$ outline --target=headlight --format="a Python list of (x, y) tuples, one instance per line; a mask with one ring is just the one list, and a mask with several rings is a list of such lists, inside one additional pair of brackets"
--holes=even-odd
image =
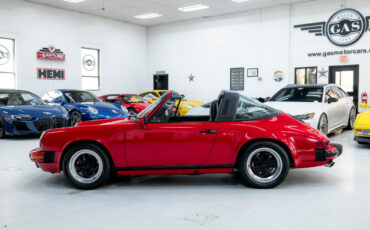
[(124, 112), (128, 113), (128, 111), (126, 107), (122, 106), (121, 107), (121, 108)]
[(190, 105), (184, 102), (183, 101), (183, 106), (189, 109), (192, 109), (194, 107)]
[(315, 113), (307, 113), (309, 114), (298, 115), (294, 116), (296, 119), (301, 120), (306, 120), (313, 119), (315, 115)]
[(30, 121), (34, 119), (34, 118), (28, 115), (13, 115), (10, 117), (14, 120), (19, 121)]
[(96, 108), (89, 106), (88, 107), (88, 111), (96, 115), (97, 113), (98, 115), (98, 110)]

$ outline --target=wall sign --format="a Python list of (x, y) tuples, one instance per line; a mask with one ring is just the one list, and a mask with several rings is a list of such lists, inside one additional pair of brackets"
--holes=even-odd
[(65, 80), (65, 71), (64, 69), (60, 69), (42, 68), (38, 68), (37, 71), (37, 79), (46, 80)]
[(64, 61), (65, 59), (65, 54), (59, 49), (55, 49), (55, 47), (51, 46), (50, 46), (46, 48), (45, 47), (41, 49), (37, 52), (37, 58), (40, 59), (47, 60)]
[(258, 68), (248, 68), (247, 71), (247, 77), (258, 77)]
[(10, 59), (10, 53), (8, 49), (6, 49), (8, 48), (2, 45), (0, 45), (0, 65), (4, 65), (8, 63)]
[(279, 71), (274, 72), (274, 76), (273, 77), (274, 81), (279, 82), (280, 82), (284, 79), (284, 75), (282, 71), (278, 70)]
[(362, 36), (365, 32), (369, 30), (369, 24), (370, 16), (364, 17), (359, 11), (352, 9), (346, 8), (348, 9), (343, 9), (336, 12), (331, 16), (327, 22), (320, 22), (305, 24), (295, 25), (294, 28), (299, 28), (303, 31), (308, 31), (308, 33), (312, 33), (318, 36), (326, 36), (330, 42), (338, 46), (349, 46), (357, 42)]
[(82, 61), (83, 67), (85, 70), (89, 71), (93, 71), (96, 67), (96, 61), (94, 57), (92, 55), (88, 54), (84, 56)]
[(244, 89), (244, 68), (231, 68), (230, 71), (230, 90), (241, 91), (245, 90)]

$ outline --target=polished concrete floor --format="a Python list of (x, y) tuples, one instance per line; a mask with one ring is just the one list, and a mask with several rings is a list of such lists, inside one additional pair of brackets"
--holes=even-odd
[(44, 173), (28, 160), (28, 151), (38, 145), (38, 139), (22, 137), (0, 140), (0, 229), (130, 229), (238, 229), (369, 229), (370, 217), (370, 147), (358, 145), (353, 139), (353, 132), (347, 131), (341, 134), (331, 137), (332, 142), (338, 142), (344, 145), (344, 153), (333, 168), (322, 167), (307, 169), (291, 170), (285, 182), (277, 188), (266, 190), (253, 189), (244, 186), (232, 175), (177, 176), (154, 176), (138, 177), (127, 180), (122, 178), (102, 188), (91, 191), (80, 191), (70, 186), (62, 174), (54, 174)]

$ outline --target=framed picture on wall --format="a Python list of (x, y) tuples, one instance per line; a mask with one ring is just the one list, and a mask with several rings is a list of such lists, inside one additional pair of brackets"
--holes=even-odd
[(258, 77), (258, 68), (248, 68), (247, 71), (247, 77)]

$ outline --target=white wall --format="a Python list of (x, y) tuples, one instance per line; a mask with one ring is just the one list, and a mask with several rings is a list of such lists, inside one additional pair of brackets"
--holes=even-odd
[[(332, 14), (341, 8), (341, 3), (346, 2), (345, 7), (357, 9), (365, 16), (370, 16), (370, 1), (360, 0), (345, 1), (341, 0), (323, 0), (264, 9), (236, 15), (151, 27), (148, 31), (148, 61), (149, 65), (147, 78), (151, 80), (153, 73), (158, 70), (166, 70), (169, 74), (169, 82), (170, 88), (183, 92), (189, 98), (202, 100), (206, 101), (216, 97), (220, 90), (229, 88), (229, 67), (240, 67), (251, 68), (258, 67), (263, 80), (259, 81), (255, 78), (245, 78), (245, 89), (243, 94), (254, 97), (270, 96), (286, 84), (294, 83), (294, 67), (317, 66), (320, 71), (323, 66), (327, 71), (329, 66), (360, 64), (360, 92), (365, 91), (370, 92), (370, 54), (360, 55), (349, 55), (349, 63), (339, 63), (339, 56), (320, 58), (308, 58), (307, 52), (339, 50), (344, 49), (334, 45), (325, 37), (316, 37), (312, 34), (292, 28), (295, 24), (300, 24), (327, 21)], [(370, 32), (366, 32), (360, 41), (345, 49), (365, 48), (370, 49)], [(273, 73), (277, 70), (282, 70), (285, 74), (284, 82), (274, 82)], [(195, 82), (189, 82), (188, 77), (191, 73), (196, 76)], [(329, 78), (318, 78), (319, 83), (327, 83)]]
[[(99, 95), (103, 93), (122, 92), (133, 93), (144, 90), (151, 86), (144, 78), (146, 74), (146, 64), (147, 41), (146, 28), (120, 22), (87, 15), (48, 7), (17, 0), (0, 0), (0, 37), (8, 37), (16, 39), (17, 88), (28, 90), (41, 94), (49, 90), (60, 88), (74, 88), (81, 89), (80, 47), (99, 48), (101, 52), (100, 74), (101, 78), (101, 91), (95, 93)], [(43, 47), (47, 47), (51, 44), (62, 50), (66, 55), (66, 62), (36, 60), (36, 52)], [(36, 67), (47, 67), (62, 68), (66, 70), (66, 80), (37, 80)]]

